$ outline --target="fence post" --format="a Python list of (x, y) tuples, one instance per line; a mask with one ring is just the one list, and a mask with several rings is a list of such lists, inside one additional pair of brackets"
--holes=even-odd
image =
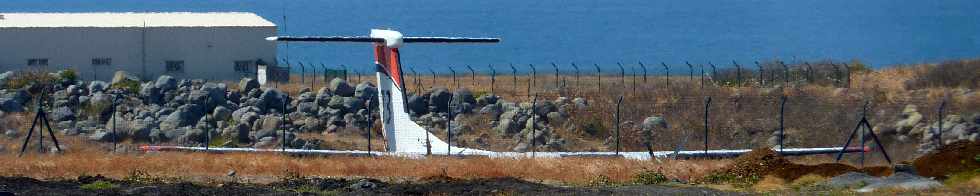
[(532, 64), (528, 64), (528, 65), (531, 69), (532, 74), (531, 75), (531, 81), (529, 82), (528, 91), (529, 96), (531, 91), (532, 86), (536, 86), (536, 69), (534, 65)]
[(447, 139), (446, 144), (447, 142), (447, 156), (452, 155), (451, 151), (452, 133), (451, 135), (452, 127), (452, 121), (454, 120), (453, 115), (453, 99), (456, 98), (452, 95), (450, 95), (450, 97), (448, 105), (448, 109), (446, 129)]
[(711, 68), (711, 75), (710, 80), (717, 85), (717, 83), (715, 83), (715, 79), (717, 78), (716, 66), (713, 63), (709, 62), (708, 63)]
[(741, 87), (741, 67), (737, 62), (733, 60), (732, 62), (733, 64), (736, 68), (736, 85), (737, 87)]
[[(112, 95), (111, 107), (112, 105), (112, 115), (111, 115), (113, 127), (112, 132), (113, 147), (112, 149), (114, 154), (116, 151), (118, 140), (118, 135), (116, 131), (117, 123), (116, 117), (117, 109), (117, 102), (119, 98), (118, 94), (114, 93)], [(38, 138), (44, 137), (43, 136), (43, 132), (38, 132), (42, 134), (42, 136)], [(39, 104), (38, 107), (42, 107)]]
[(512, 87), (512, 94), (516, 95), (516, 89), (518, 85), (517, 70), (513, 64), (512, 63), (509, 65), (512, 71), (513, 86)]
[(621, 81), (620, 85), (622, 85), (625, 89), (625, 70), (622, 64), (623, 63), (617, 62), (617, 65), (621, 71), (620, 74)]
[(638, 61), (638, 63), (641, 68), (643, 72), (643, 83), (645, 84), (647, 81), (647, 70), (644, 64), (643, 63)]
[(471, 83), (475, 88), (477, 85), (477, 81), (475, 79), (475, 71), (470, 65), (466, 65), (467, 69), (471, 72)]
[(571, 66), (574, 68), (575, 72), (575, 86), (576, 90), (577, 90), (579, 86), (580, 74), (579, 68), (575, 63), (571, 63)]
[[(311, 85), (311, 89), (314, 93), (315, 92), (319, 89), (316, 88), (316, 79), (317, 77), (315, 64), (311, 64), (312, 72), (311, 76), (312, 78)], [(324, 79), (325, 81), (325, 78)]]
[(558, 66), (553, 61), (551, 64), (554, 69), (555, 73), (555, 87), (558, 89), (560, 89), (561, 86), (560, 81), (560, 72)]
[(434, 89), (436, 84), (436, 73), (430, 68), (428, 68), (429, 73), (430, 71), (431, 77), (432, 85), (433, 86), (429, 87)]
[(661, 64), (664, 68), (666, 77), (665, 76), (666, 80), (665, 89), (669, 91), (670, 87), (669, 88), (670, 80), (670, 75), (669, 66), (663, 62), (661, 62)]
[(781, 98), (781, 101), (779, 115), (779, 132), (778, 141), (780, 154), (784, 153), (783, 152), (784, 146), (784, 141), (785, 137), (784, 132), (784, 117), (785, 107), (787, 100), (787, 96), (783, 95)]
[(530, 148), (532, 153), (532, 157), (535, 157), (536, 149), (535, 150), (536, 124), (537, 126), (536, 119), (537, 116), (536, 111), (536, 106), (537, 94), (535, 93), (532, 99), (531, 116), (531, 134), (529, 138), (530, 142)]
[(421, 96), (420, 93), (421, 91), (419, 82), (418, 75), (414, 67), (410, 67), (409, 69), (412, 74), (413, 78), (414, 87), (416, 88), (416, 94), (417, 96)]
[(635, 67), (631, 67), (631, 71), (632, 85), (632, 93), (635, 97), (636, 87), (636, 71)]
[(944, 98), (938, 110), (938, 116), (939, 114), (938, 123), (937, 138), (938, 142), (937, 142), (939, 147), (943, 147), (942, 133), (943, 135), (943, 123), (944, 119), (945, 109), (947, 102), (945, 98)]
[(765, 71), (763, 66), (757, 61), (754, 62), (757, 66), (759, 70), (759, 78), (758, 80), (760, 84), (760, 86), (765, 86), (765, 80), (764, 73)]
[(594, 64), (595, 70), (596, 68), (597, 84), (597, 95), (599, 95), (601, 96), (602, 87), (601, 86), (602, 82), (602, 78), (601, 69), (598, 65), (599, 64)]
[(300, 65), (301, 69), (301, 83), (299, 84), (304, 84), (305, 82), (305, 64), (304, 64), (300, 61), (297, 63)]
[(711, 96), (706, 96), (705, 108), (704, 113), (704, 151), (705, 155), (707, 155), (709, 144), (709, 114), (710, 104), (712, 100)]
[(783, 76), (784, 80), (784, 85), (788, 84), (789, 80), (789, 69), (788, 65), (787, 65), (782, 61), (778, 61), (778, 62), (783, 68), (783, 72), (784, 72)]
[(341, 64), (339, 65), (342, 67), (344, 80), (347, 81), (349, 81), (348, 74), (348, 70), (346, 66), (347, 65)]
[(851, 70), (849, 65), (847, 64), (849, 63), (845, 63), (841, 64), (845, 67), (846, 75), (846, 88), (850, 88), (851, 86)]
[(703, 89), (704, 87), (705, 75), (704, 70), (704, 66), (703, 64), (699, 64), (700, 72), (700, 88)]
[[(283, 124), (279, 125), (282, 130), (281, 147), (282, 152), (284, 153), (286, 152), (287, 144), (287, 134), (285, 126), (285, 122), (288, 122), (286, 118), (287, 109), (288, 101), (284, 101), (283, 102), (282, 109), (280, 112), (282, 113), (281, 116)], [(283, 100), (288, 100), (288, 93), (284, 92), (287, 99)]]
[(693, 81), (693, 65), (692, 65), (687, 61), (685, 61), (685, 63), (689, 68), (689, 81)]
[(615, 150), (615, 154), (618, 155), (620, 154), (621, 142), (620, 136), (621, 122), (621, 106), (623, 101), (623, 97), (621, 94), (618, 99), (616, 107), (615, 123), (616, 145)]
[(496, 73), (495, 69), (493, 65), (488, 65), (489, 68), (490, 66), (491, 72), (491, 94), (496, 95), (495, 92), (495, 77)]
[(456, 71), (451, 67), (453, 66), (450, 66), (448, 67), (452, 74), (453, 85), (455, 86), (455, 89), (459, 89), (459, 86), (456, 75)]
[(804, 62), (804, 63), (807, 67), (806, 75), (806, 79), (808, 83), (812, 83), (813, 81), (813, 71), (812, 67), (808, 62)]
[(373, 126), (374, 122), (372, 112), (372, 107), (371, 103), (372, 99), (369, 99), (366, 101), (368, 114), (367, 117), (368, 126), (367, 129), (367, 148), (368, 156), (373, 157), (372, 150), (372, 136)]

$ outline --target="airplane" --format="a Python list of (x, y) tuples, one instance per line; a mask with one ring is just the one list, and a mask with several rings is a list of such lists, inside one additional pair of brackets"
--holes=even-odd
[[(298, 37), (282, 36), (265, 38), (269, 41), (286, 42), (341, 42), (372, 43), (374, 48), (378, 94), (381, 103), (379, 107), (386, 152), (331, 150), (277, 149), (188, 147), (180, 146), (142, 146), (143, 151), (193, 151), (216, 152), (275, 152), (293, 154), (327, 155), (378, 156), (422, 157), (431, 155), (442, 156), (481, 156), (495, 158), (549, 158), (572, 157), (618, 157), (645, 160), (660, 158), (731, 158), (750, 152), (750, 149), (681, 151), (605, 152), (500, 152), (453, 146), (437, 137), (413, 121), (406, 111), (405, 85), (399, 50), (404, 44), (425, 43), (500, 43), (500, 38), (438, 37), (407, 37), (395, 30), (372, 29), (369, 36), (308, 36)], [(865, 152), (870, 151), (868, 147), (827, 147), (823, 148), (796, 148), (774, 149), (777, 153), (786, 156)]]

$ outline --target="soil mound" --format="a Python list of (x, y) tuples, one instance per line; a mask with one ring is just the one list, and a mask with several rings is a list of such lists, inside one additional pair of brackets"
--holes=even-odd
[(805, 175), (812, 174), (828, 177), (834, 177), (849, 172), (857, 172), (866, 173), (873, 176), (886, 176), (892, 174), (892, 168), (882, 166), (876, 167), (868, 167), (859, 169), (849, 165), (837, 163), (825, 163), (814, 165), (809, 165), (795, 164), (779, 155), (775, 152), (768, 148), (758, 148), (735, 159), (733, 163), (725, 168), (724, 171), (729, 174), (741, 178), (749, 177), (759, 179), (767, 175), (773, 175), (788, 181), (791, 181)]
[(945, 179), (946, 175), (966, 171), (980, 169), (980, 160), (976, 160), (980, 153), (980, 141), (971, 142), (969, 141), (959, 141), (944, 146), (928, 154), (922, 156), (914, 160), (913, 165), (919, 175), (941, 179)]

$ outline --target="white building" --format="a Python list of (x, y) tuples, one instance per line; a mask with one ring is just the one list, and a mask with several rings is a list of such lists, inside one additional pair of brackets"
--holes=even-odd
[(252, 13), (227, 12), (223, 13), (0, 13), (0, 71), (32, 69), (44, 69), (48, 70), (73, 69), (84, 79), (108, 80), (116, 70), (123, 70), (149, 81), (164, 74), (182, 78), (217, 80), (236, 80), (243, 76), (254, 76), (257, 63), (276, 64), (276, 44), (263, 38), (276, 36), (277, 29), (275, 24)]

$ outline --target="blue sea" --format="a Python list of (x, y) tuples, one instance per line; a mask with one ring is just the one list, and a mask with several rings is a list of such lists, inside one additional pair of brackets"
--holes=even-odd
[[(253, 12), (279, 25), (280, 35), (367, 35), (370, 28), (389, 28), (400, 31), (407, 36), (466, 36), (503, 38), (502, 43), (490, 45), (445, 45), (423, 44), (407, 45), (402, 50), (402, 63), (419, 70), (433, 69), (442, 72), (450, 66), (464, 71), (466, 64), (485, 72), (491, 65), (501, 73), (514, 63), (521, 70), (528, 70), (528, 64), (534, 64), (540, 72), (552, 70), (550, 63), (556, 63), (568, 71), (572, 62), (584, 67), (599, 64), (605, 72), (618, 72), (617, 61), (633, 67), (640, 61), (650, 66), (662, 62), (683, 68), (686, 61), (696, 64), (712, 63), (729, 66), (733, 60), (742, 63), (778, 59), (789, 62), (825, 60), (847, 61), (858, 60), (876, 67), (898, 64), (931, 63), (954, 59), (980, 57), (980, 0), (913, 1), (909, 0), (724, 0), (494, 0), (490, 1), (452, 0), (389, 1), (379, 0), (336, 0), (332, 1), (298, 0), (261, 1), (251, 0), (102, 0), (79, 1), (59, 0), (2, 0), (0, 4), (0, 12), (157, 12), (180, 11), (203, 12), (230, 11)], [(365, 71), (371, 70), (372, 48), (363, 44), (293, 44), (279, 46), (279, 58), (334, 66), (342, 64)]]

